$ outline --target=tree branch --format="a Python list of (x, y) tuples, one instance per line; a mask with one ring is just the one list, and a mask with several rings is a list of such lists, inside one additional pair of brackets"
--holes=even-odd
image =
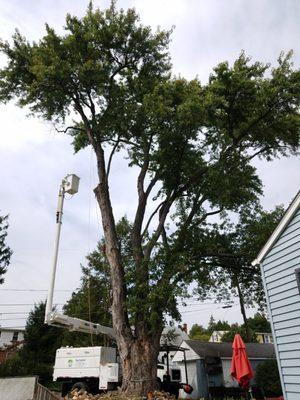
[(144, 229), (143, 234), (142, 232), (142, 236), (143, 238), (148, 230), (149, 226), (151, 222), (151, 221), (162, 205), (164, 204), (165, 200), (161, 202), (152, 213), (149, 218)]
[(114, 145), (109, 157), (107, 166), (106, 179), (108, 180), (111, 167), (112, 159), (114, 154), (118, 147), (120, 143), (119, 136), (115, 144), (116, 145)]
[(85, 132), (85, 130), (84, 129), (72, 126), (69, 126), (64, 129), (58, 129), (55, 125), (55, 124), (53, 125), (55, 130), (57, 131), (55, 132), (62, 133), (67, 133), (68, 130), (76, 130), (81, 132)]

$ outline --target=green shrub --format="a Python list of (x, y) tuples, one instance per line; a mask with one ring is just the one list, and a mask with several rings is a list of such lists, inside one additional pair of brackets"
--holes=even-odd
[(43, 384), (48, 385), (52, 380), (52, 366), (43, 362), (39, 362), (33, 359), (24, 357), (22, 349), (13, 356), (0, 365), (0, 377), (25, 376), (39, 376), (39, 381)]
[(266, 395), (273, 396), (278, 396), (282, 395), (282, 391), (277, 363), (276, 359), (270, 359), (258, 365), (256, 369), (256, 378), (255, 376), (256, 385), (261, 388), (265, 391)]

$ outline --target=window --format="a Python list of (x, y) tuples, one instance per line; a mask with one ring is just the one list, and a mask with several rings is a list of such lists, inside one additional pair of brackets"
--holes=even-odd
[(181, 380), (181, 373), (180, 369), (172, 369), (171, 372), (172, 376), (172, 380), (179, 381)]
[(18, 336), (19, 332), (17, 332), (17, 331), (13, 333), (13, 336), (12, 341), (17, 341), (18, 340)]
[(264, 342), (267, 343), (273, 343), (273, 339), (272, 335), (264, 335)]

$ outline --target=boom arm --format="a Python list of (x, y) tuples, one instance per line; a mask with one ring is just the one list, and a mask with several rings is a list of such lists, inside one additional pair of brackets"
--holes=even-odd
[(56, 326), (66, 328), (72, 331), (87, 333), (98, 334), (103, 334), (107, 335), (113, 339), (115, 339), (115, 333), (113, 328), (104, 326), (96, 323), (94, 323), (74, 317), (70, 317), (66, 315), (55, 312), (51, 312), (48, 317), (45, 321), (48, 325)]
[(53, 306), (53, 297), (55, 281), (56, 269), (57, 265), (60, 234), (62, 222), (63, 208), (65, 193), (74, 194), (78, 192), (79, 179), (76, 175), (70, 174), (65, 177), (60, 185), (58, 203), (56, 217), (56, 222), (57, 230), (55, 242), (55, 248), (53, 261), (51, 270), (50, 285), (47, 300), (45, 314), (45, 324), (66, 328), (73, 331), (96, 334), (104, 334), (109, 336), (114, 339), (115, 337), (115, 333), (113, 328), (104, 326), (80, 319), (74, 317), (70, 317), (66, 315), (60, 314), (52, 310)]

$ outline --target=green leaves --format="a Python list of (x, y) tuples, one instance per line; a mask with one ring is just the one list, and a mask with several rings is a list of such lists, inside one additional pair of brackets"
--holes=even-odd
[(7, 271), (7, 267), (9, 266), (12, 253), (12, 252), (11, 248), (7, 245), (6, 241), (8, 232), (8, 215), (4, 216), (0, 216), (0, 284), (4, 282), (4, 280), (3, 276)]
[[(203, 298), (212, 294), (218, 299), (231, 299), (235, 296), (242, 297), (242, 301), (247, 305), (251, 305), (257, 304), (263, 309), (265, 305), (264, 295), (259, 268), (252, 266), (252, 262), (269, 237), (277, 226), (283, 215), (284, 211), (282, 207), (277, 207), (272, 211), (268, 212), (263, 210), (259, 207), (252, 209), (245, 207), (240, 213), (239, 221), (235, 224), (226, 222), (222, 226), (218, 225), (207, 226), (206, 230), (200, 230), (195, 226), (190, 241), (189, 258), (193, 255), (200, 267), (204, 268), (205, 274), (194, 275), (198, 281), (199, 285), (197, 290), (199, 295)], [(209, 287), (203, 286), (202, 277), (205, 276), (205, 280), (209, 282)], [(200, 258), (202, 253), (203, 259)], [(240, 288), (241, 294), (238, 293)]]
[(259, 387), (263, 388), (265, 395), (270, 396), (282, 396), (282, 388), (280, 378), (277, 361), (275, 357), (273, 359), (267, 360), (259, 364), (256, 369), (255, 380), (255, 384)]
[[(206, 99), (206, 107), (208, 111), (208, 120), (213, 124), (208, 133), (213, 146), (217, 137), (223, 140), (224, 145), (233, 142), (240, 150), (244, 151), (250, 148), (254, 150), (262, 149), (264, 154), (272, 157), (278, 154), (286, 154), (287, 149), (294, 151), (299, 147), (299, 115), (297, 110), (299, 105), (299, 71), (292, 71), (291, 57), (292, 53), (288, 53), (285, 57), (282, 53), (279, 59), (279, 65), (270, 71), (270, 66), (258, 62), (251, 64), (251, 59), (242, 53), (231, 69), (227, 63), (218, 64), (210, 78)], [(295, 125), (290, 124), (293, 120)]]

